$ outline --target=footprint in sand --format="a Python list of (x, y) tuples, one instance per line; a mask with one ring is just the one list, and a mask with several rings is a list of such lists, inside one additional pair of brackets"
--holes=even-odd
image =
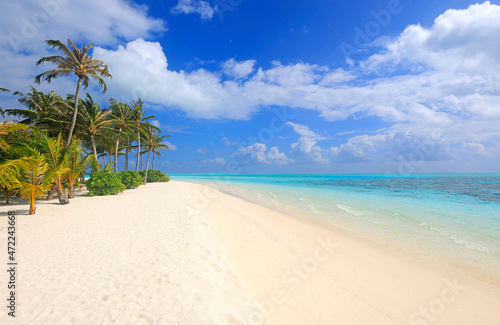
[(105, 302), (109, 299), (110, 293), (108, 292), (102, 292), (98, 294), (97, 298), (97, 302), (101, 304)]

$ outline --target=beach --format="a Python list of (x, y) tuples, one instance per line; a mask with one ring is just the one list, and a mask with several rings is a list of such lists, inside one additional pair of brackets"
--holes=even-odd
[[(37, 201), (36, 215), (27, 215), (27, 203), (1, 205), (0, 241), (7, 247), (7, 211), (16, 211), (16, 318), (8, 317), (6, 307), (0, 315), (0, 324), (499, 324), (500, 288), (498, 284), (465, 271), (363, 238), (334, 226), (327, 227), (229, 195), (203, 185), (177, 181), (165, 183), (151, 183), (118, 195), (102, 197), (82, 197), (80, 192), (68, 205), (59, 205), (57, 201)], [(0, 294), (4, 303), (8, 297), (8, 289), (3, 284)], [(8, 254), (6, 248), (1, 255), (2, 264), (6, 267)], [(1, 283), (8, 283), (8, 272), (1, 272)]]

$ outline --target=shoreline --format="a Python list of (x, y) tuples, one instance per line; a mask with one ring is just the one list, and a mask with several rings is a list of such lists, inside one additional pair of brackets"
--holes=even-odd
[[(459, 269), (471, 276), (496, 286), (500, 287), (500, 260), (496, 259), (494, 264), (490, 263), (489, 257), (480, 252), (473, 250), (466, 252), (468, 255), (457, 255), (458, 251), (451, 255), (444, 251), (433, 248), (436, 243), (419, 242), (418, 244), (403, 241), (403, 237), (397, 237), (385, 229), (383, 233), (375, 226), (370, 224), (364, 225), (358, 222), (357, 224), (346, 223), (344, 219), (349, 219), (354, 220), (353, 216), (337, 207), (335, 211), (330, 212), (331, 215), (338, 216), (342, 216), (342, 222), (341, 219), (324, 218), (314, 215), (296, 207), (283, 206), (283, 201), (279, 204), (261, 201), (256, 197), (249, 198), (234, 192), (226, 189), (216, 183), (205, 183), (202, 181), (194, 181), (182, 179), (181, 182), (186, 182), (191, 184), (207, 186), (223, 193), (227, 195), (236, 197), (247, 203), (259, 205), (298, 220), (326, 230), (336, 232), (341, 234), (363, 242), (368, 245), (374, 245), (382, 249), (391, 251), (397, 254), (404, 256), (410, 255), (414, 258), (421, 259), (425, 259), (430, 263), (434, 264), (438, 267), (446, 267), (454, 269)], [(450, 240), (441, 238), (440, 241)], [(459, 247), (461, 250), (466, 251), (463, 247)], [(471, 260), (469, 263), (467, 259)]]
[[(219, 191), (209, 186), (186, 182), (197, 196), (205, 197), (206, 203), (204, 210), (209, 221), (219, 231), (218, 237), (226, 248), (227, 255), (254, 295), (257, 304), (261, 306), (261, 317), (271, 310), (269, 324), (327, 323), (327, 319), (340, 323), (364, 323), (369, 319), (371, 324), (401, 323), (426, 324), (441, 315), (445, 324), (471, 324), (484, 317), (479, 323), (494, 324), (496, 311), (494, 306), (500, 304), (500, 287), (475, 277), (449, 265), (439, 264), (417, 255), (411, 255), (395, 247), (368, 241), (354, 233), (310, 220), (302, 220), (275, 209), (271, 209)], [(446, 319), (438, 310), (434, 316), (419, 313), (427, 306), (438, 301), (441, 293), (450, 287), (461, 288), (461, 284), (469, 290), (467, 297), (457, 290), (457, 305), (445, 307), (449, 309)], [(327, 246), (331, 244), (329, 257), (324, 260), (314, 252)], [(324, 303), (332, 298), (326, 291), (328, 287), (341, 297), (335, 297), (334, 302)], [(354, 316), (361, 306), (370, 311), (358, 318)], [(304, 291), (314, 292), (311, 296), (312, 304), (303, 298)], [(320, 317), (311, 322), (311, 305)], [(308, 290), (293, 290), (294, 284), (304, 285)], [(342, 317), (337, 314), (344, 314), (343, 309), (351, 307), (347, 317)], [(289, 300), (280, 301), (280, 294), (290, 295)], [(263, 272), (256, 265), (272, 265)], [(339, 306), (337, 313), (331, 311), (332, 305)], [(261, 254), (261, 259), (253, 256), (255, 252)], [(333, 279), (328, 275), (335, 275), (341, 279)], [(359, 275), (353, 275), (352, 270), (359, 271)], [(351, 288), (363, 289), (358, 293)], [(269, 275), (269, 270), (274, 270), (275, 274)], [(350, 305), (343, 303), (354, 300)], [(401, 301), (401, 297), (405, 297), (407, 301)]]
[[(54, 201), (38, 202), (37, 214), (31, 216), (18, 214), (19, 264), (23, 277), (19, 277), (18, 323), (47, 324), (63, 324), (79, 322), (134, 324), (340, 324), (385, 324), (389, 323), (430, 324), (496, 324), (500, 300), (500, 288), (472, 277), (459, 270), (434, 265), (423, 259), (418, 260), (404, 253), (374, 245), (341, 230), (334, 231), (221, 192), (207, 186), (176, 180), (165, 183), (151, 183), (115, 196), (74, 198), (69, 205), (62, 206)], [(0, 205), (1, 220), (14, 205)], [(0, 240), (6, 241), (5, 225), (1, 225)], [(0, 322), (6, 321), (6, 313), (1, 313)]]

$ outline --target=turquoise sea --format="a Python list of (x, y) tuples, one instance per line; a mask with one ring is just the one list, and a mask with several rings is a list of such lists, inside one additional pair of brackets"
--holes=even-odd
[(272, 208), (283, 211), (292, 216), (303, 218), (331, 227), (340, 228), (385, 245), (393, 245), (399, 249), (425, 253), (427, 257), (448, 263), (457, 264), (480, 271), (485, 271), (490, 275), (500, 274), (500, 174), (447, 174), (377, 175), (373, 174), (337, 175), (223, 175), (207, 174), (205, 175), (172, 175), (172, 179), (204, 184), (215, 187), (223, 192)]

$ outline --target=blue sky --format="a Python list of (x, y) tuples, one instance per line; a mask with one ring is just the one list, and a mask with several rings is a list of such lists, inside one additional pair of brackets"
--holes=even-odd
[[(35, 60), (50, 53), (43, 43), (45, 39), (71, 39), (78, 43), (95, 43), (93, 55), (109, 64), (114, 79), (107, 81), (109, 92), (103, 95), (93, 86), (87, 90), (105, 107), (110, 96), (126, 102), (141, 96), (163, 134), (172, 134), (169, 142), (170, 150), (163, 152), (156, 165), (168, 173), (357, 173), (500, 172), (500, 41), (500, 7), (498, 2), (412, 0), (356, 1), (283, 1), (213, 0), (127, 1), (119, 0), (78, 2), (66, 0), (27, 1), (3, 4), (0, 19), (1, 87), (25, 91), (38, 73), (48, 67), (34, 67)], [(75, 79), (64, 78), (36, 87), (42, 90), (53, 89), (62, 94), (74, 92)], [(1, 94), (2, 107), (19, 107), (13, 95)]]

